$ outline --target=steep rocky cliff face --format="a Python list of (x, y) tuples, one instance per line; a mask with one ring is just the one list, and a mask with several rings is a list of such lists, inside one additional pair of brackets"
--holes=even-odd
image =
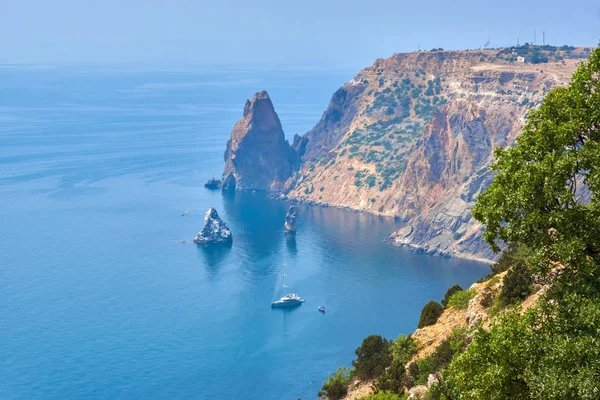
[(243, 118), (236, 123), (231, 133), (231, 137), (227, 144), (225, 155), (225, 166), (222, 185), (224, 189), (248, 190), (252, 189), (276, 192), (280, 191), (283, 185), (298, 168), (299, 164), (299, 159), (296, 153), (285, 139), (283, 130), (270, 98), (266, 91), (255, 94), (251, 100), (247, 100), (244, 109)]
[[(387, 59), (378, 59), (335, 92), (326, 110), (314, 128), (302, 136), (296, 136), (292, 147), (285, 140), (280, 121), (266, 92), (257, 93), (245, 106), (243, 118), (233, 128), (225, 156), (226, 163), (222, 188), (269, 190), (290, 199), (340, 207), (400, 218), (406, 225), (391, 236), (395, 243), (416, 248), (431, 254), (452, 255), (488, 261), (495, 257), (481, 239), (481, 226), (471, 218), (471, 210), (479, 193), (489, 185), (493, 176), (489, 169), (495, 148), (510, 146), (521, 130), (529, 111), (540, 104), (546, 93), (554, 87), (567, 84), (579, 61), (588, 54), (589, 49), (564, 47), (547, 50), (524, 46), (516, 49), (461, 51), (439, 51), (397, 54)], [(518, 56), (525, 56), (525, 60), (549, 61), (536, 64), (516, 61)]]
[(301, 167), (282, 188), (288, 198), (315, 203), (342, 207), (384, 215), (400, 217), (407, 225), (391, 236), (397, 244), (415, 247), (432, 254), (455, 255), (489, 261), (495, 257), (481, 240), (481, 226), (471, 218), (470, 212), (478, 194), (487, 187), (493, 177), (488, 168), (493, 159), (493, 148), (509, 146), (519, 133), (530, 110), (537, 107), (550, 89), (568, 82), (585, 49), (578, 49), (567, 54), (556, 53), (552, 62), (535, 64), (508, 61), (501, 54), (510, 54), (503, 50), (422, 52), (395, 55), (385, 60), (379, 59), (336, 92), (321, 119), (311, 131), (295, 138), (293, 147), (301, 158)]

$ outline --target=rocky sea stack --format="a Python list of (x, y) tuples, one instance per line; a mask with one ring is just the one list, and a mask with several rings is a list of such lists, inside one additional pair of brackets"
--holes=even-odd
[(216, 210), (211, 207), (206, 212), (204, 220), (204, 227), (197, 235), (194, 240), (195, 243), (202, 244), (222, 244), (231, 245), (233, 240), (231, 232), (229, 228), (220, 218)]
[(216, 179), (214, 177), (210, 179), (204, 185), (205, 188), (213, 190), (219, 189), (221, 186), (221, 181)]
[(225, 168), (223, 174), (223, 189), (250, 190), (263, 190), (273, 192), (281, 191), (285, 183), (299, 167), (299, 160), (297, 155), (285, 138), (280, 121), (267, 92), (263, 91), (255, 94), (251, 100), (247, 100), (244, 109), (243, 118), (236, 123), (231, 133), (231, 137), (227, 144), (225, 155)]
[(285, 217), (285, 219), (284, 228), (286, 233), (295, 233), (296, 231), (296, 219), (298, 214), (298, 210), (296, 206), (291, 206), (288, 211)]

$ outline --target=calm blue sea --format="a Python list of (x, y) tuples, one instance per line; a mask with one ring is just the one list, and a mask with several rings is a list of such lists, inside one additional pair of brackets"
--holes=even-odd
[[(425, 256), (382, 243), (394, 227), (394, 221), (335, 209), (301, 206), (296, 241), (286, 241), (282, 230), (287, 204), (267, 199), (260, 193), (237, 193), (225, 196), (201, 187), (208, 178), (221, 175), (225, 143), (234, 122), (241, 117), (244, 101), (259, 90), (268, 89), (288, 136), (307, 131), (316, 123), (335, 89), (353, 76), (354, 70), (318, 68), (235, 68), (227, 66), (173, 68), (4, 66), (0, 72), (0, 399), (314, 399), (328, 372), (341, 365), (349, 365), (362, 338), (375, 332), (391, 338), (414, 331), (422, 306), (430, 299), (440, 299), (451, 284), (469, 285), (488, 271), (487, 265)], [(232, 249), (204, 249), (188, 243), (202, 227), (204, 211), (214, 205), (234, 233)], [(270, 309), (280, 265), (287, 259), (291, 285), (307, 302), (293, 311)], [(320, 304), (329, 308), (325, 316), (316, 310)]]

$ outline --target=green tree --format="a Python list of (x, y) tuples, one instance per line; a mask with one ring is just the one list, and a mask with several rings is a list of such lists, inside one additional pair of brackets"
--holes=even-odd
[(455, 358), (443, 376), (453, 399), (524, 399), (547, 400), (572, 399), (597, 399), (600, 392), (600, 383), (598, 379), (600, 346), (597, 330), (600, 325), (600, 301), (569, 293), (563, 300), (561, 306), (551, 303), (544, 303), (522, 315), (517, 311), (510, 311), (501, 316), (499, 321), (488, 332), (482, 329), (476, 332), (473, 342), (464, 353)]
[(380, 377), (375, 385), (376, 392), (383, 391), (388, 391), (400, 395), (404, 393), (405, 377), (405, 368), (404, 363), (397, 359), (392, 361), (391, 365), (386, 369)]
[[(525, 261), (532, 257), (532, 252), (530, 248), (518, 243), (512, 243), (504, 250), (498, 259), (495, 263), (491, 265), (491, 275), (495, 275), (503, 272), (507, 270), (518, 262)], [(489, 279), (492, 276), (488, 276)]]
[(418, 328), (423, 328), (423, 327), (435, 324), (437, 320), (442, 313), (444, 309), (444, 307), (438, 303), (432, 300), (423, 307), (418, 325)]
[(527, 266), (524, 262), (517, 262), (508, 272), (504, 278), (502, 290), (499, 297), (501, 304), (505, 306), (519, 302), (528, 297), (532, 292), (532, 284), (533, 282), (531, 274)]
[(380, 376), (383, 372), (391, 363), (391, 355), (389, 351), (390, 344), (388, 340), (379, 335), (370, 335), (364, 339), (360, 347), (357, 348), (355, 352), (357, 359), (352, 362), (355, 370), (355, 375), (362, 379), (371, 379)]
[(380, 391), (370, 396), (362, 398), (361, 400), (403, 400), (404, 398), (402, 396), (392, 392), (386, 391)]
[(455, 285), (449, 288), (444, 296), (443, 300), (441, 302), (442, 306), (447, 307), (450, 297), (455, 293), (461, 291), (463, 291), (463, 288), (457, 284), (455, 284)]
[(477, 293), (473, 290), (468, 290), (466, 291), (459, 291), (455, 293), (449, 298), (447, 306), (449, 307), (453, 307), (457, 309), (464, 309), (468, 307), (469, 302)]
[(390, 350), (393, 360), (399, 360), (402, 364), (406, 364), (412, 357), (417, 351), (417, 344), (414, 339), (410, 336), (403, 335), (399, 335), (397, 339), (392, 342), (390, 346)]
[(543, 273), (556, 262), (570, 267), (563, 272), (563, 288), (593, 295), (600, 292), (599, 266), (600, 258), (600, 47), (591, 54), (589, 61), (578, 66), (568, 87), (555, 88), (548, 94), (538, 110), (532, 111), (521, 134), (512, 148), (495, 150), (496, 160), (492, 167), (497, 174), (488, 189), (479, 196), (472, 215), (486, 226), (484, 239), (498, 252), (503, 243), (524, 245), (534, 250), (533, 263)]
[(324, 384), (318, 394), (320, 396), (325, 396), (331, 400), (338, 400), (342, 398), (347, 394), (348, 390), (348, 386), (351, 381), (351, 370), (346, 367), (341, 367), (334, 372), (329, 375), (328, 380)]

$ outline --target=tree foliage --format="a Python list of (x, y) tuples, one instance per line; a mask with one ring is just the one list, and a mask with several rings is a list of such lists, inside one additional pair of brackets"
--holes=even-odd
[(327, 396), (328, 399), (333, 400), (338, 400), (342, 398), (347, 394), (348, 390), (348, 386), (351, 381), (351, 370), (346, 367), (341, 367), (334, 372), (329, 375), (328, 380), (324, 384), (318, 394), (320, 396)]
[(392, 342), (390, 346), (390, 350), (393, 360), (399, 360), (402, 364), (406, 364), (412, 357), (417, 351), (417, 344), (414, 339), (410, 336), (403, 335), (399, 335), (397, 339)]
[(423, 328), (423, 327), (435, 324), (437, 320), (442, 313), (444, 309), (444, 307), (438, 303), (432, 300), (423, 307), (418, 325), (418, 328)]
[(449, 288), (446, 293), (441, 303), (444, 308), (446, 308), (448, 304), (448, 302), (451, 296), (455, 293), (461, 291), (463, 291), (463, 288), (457, 284), (455, 284), (455, 285)]
[(479, 196), (473, 211), (473, 216), (485, 225), (484, 239), (498, 252), (503, 243), (522, 244), (534, 250), (535, 263), (544, 273), (554, 261), (569, 266), (567, 284), (574, 290), (598, 293), (600, 286), (597, 267), (600, 263), (600, 47), (591, 54), (589, 61), (578, 66), (568, 87), (555, 88), (548, 94), (538, 110), (533, 110), (529, 116), (526, 124), (514, 147), (496, 150), (496, 160), (492, 168), (497, 174), (488, 189)]
[(381, 375), (386, 368), (390, 365), (392, 357), (389, 351), (390, 344), (388, 340), (379, 335), (370, 335), (364, 339), (360, 347), (357, 348), (355, 352), (357, 359), (352, 362), (355, 370), (354, 372), (356, 376), (362, 379), (371, 379)]
[(521, 315), (516, 311), (509, 311), (487, 332), (481, 328), (476, 334), (473, 343), (451, 363), (444, 377), (450, 390), (452, 399), (537, 399), (541, 400), (564, 399), (598, 399), (600, 393), (599, 370), (600, 341), (597, 336), (600, 323), (600, 301), (570, 294), (563, 301), (563, 305), (544, 304)]
[(502, 290), (499, 297), (501, 304), (505, 306), (519, 302), (528, 297), (532, 292), (532, 285), (533, 281), (530, 270), (524, 262), (518, 262), (509, 270), (504, 278)]
[(380, 391), (372, 395), (361, 399), (362, 400), (403, 400), (404, 398), (402, 396), (392, 392), (388, 391)]
[(463, 309), (468, 307), (469, 302), (477, 293), (473, 290), (469, 290), (465, 291), (459, 291), (453, 294), (448, 300), (447, 307), (453, 307), (457, 309)]
[(409, 386), (416, 385), (425, 384), (429, 375), (440, 371), (453, 361), (454, 356), (464, 351), (469, 342), (466, 328), (462, 328), (455, 328), (452, 332), (450, 336), (440, 343), (432, 354), (417, 361), (409, 364), (409, 376), (406, 380)]
[(404, 364), (401, 360), (397, 359), (392, 361), (391, 365), (386, 369), (380, 377), (375, 385), (376, 392), (383, 391), (388, 391), (400, 395), (404, 393), (405, 379), (405, 368)]

